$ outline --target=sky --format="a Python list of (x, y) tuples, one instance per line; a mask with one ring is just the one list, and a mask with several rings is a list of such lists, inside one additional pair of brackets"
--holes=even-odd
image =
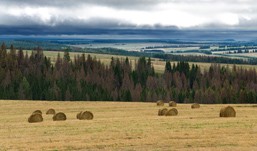
[(236, 31), (257, 31), (257, 2), (254, 0), (0, 0), (0, 33), (6, 35), (56, 35), (104, 35), (115, 34), (119, 35), (126, 34), (131, 35), (158, 34), (162, 35), (163, 31), (190, 31), (225, 31), (230, 33)]

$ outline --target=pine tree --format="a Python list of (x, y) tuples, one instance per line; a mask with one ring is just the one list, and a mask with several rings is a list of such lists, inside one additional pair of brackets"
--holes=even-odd
[(22, 81), (21, 82), (19, 87), (19, 91), (18, 94), (19, 94), (18, 98), (21, 99), (31, 99), (31, 90), (30, 85), (26, 78), (27, 77), (23, 77)]
[(165, 72), (172, 72), (171, 64), (170, 61), (167, 61), (165, 67)]
[(70, 62), (71, 61), (70, 56), (68, 48), (65, 52), (64, 50), (64, 61)]

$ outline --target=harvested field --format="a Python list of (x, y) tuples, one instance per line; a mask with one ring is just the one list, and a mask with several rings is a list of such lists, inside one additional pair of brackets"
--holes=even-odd
[[(156, 106), (156, 102), (152, 103), (136, 103), (114, 102), (67, 102), (53, 101), (49, 102), (45, 101), (0, 101), (0, 150), (97, 150), (157, 150), (161, 151), (170, 150), (248, 150), (257, 150), (257, 110), (253, 105), (241, 104), (228, 104), (236, 109), (236, 117), (232, 118), (219, 118), (220, 109), (225, 105), (209, 105), (201, 104), (201, 108), (194, 110), (191, 109), (191, 104), (178, 104), (177, 108), (180, 113), (176, 116), (158, 116), (156, 112), (161, 108)], [(67, 115), (67, 121), (58, 122), (52, 121), (52, 116), (43, 115), (43, 122), (30, 124), (27, 120), (33, 110), (40, 109), (45, 113), (50, 107), (63, 112)], [(94, 112), (94, 120), (77, 120), (76, 115), (79, 111), (83, 111), (88, 110)]]

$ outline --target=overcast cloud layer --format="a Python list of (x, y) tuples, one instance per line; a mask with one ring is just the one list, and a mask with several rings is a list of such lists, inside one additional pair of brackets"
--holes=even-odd
[(84, 35), (88, 29), (174, 29), (190, 30), (195, 29), (213, 30), (217, 29), (228, 30), (257, 30), (257, 4), (255, 0), (21, 0), (0, 0), (0, 31), (5, 34), (31, 34), (39, 33), (43, 34), (47, 33), (60, 34), (64, 33), (73, 34), (71, 33), (77, 34), (81, 30)]

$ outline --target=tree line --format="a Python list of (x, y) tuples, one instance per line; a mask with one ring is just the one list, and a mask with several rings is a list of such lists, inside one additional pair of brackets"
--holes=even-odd
[(202, 71), (198, 65), (190, 65), (186, 62), (179, 62), (173, 65), (167, 60), (164, 73), (156, 73), (151, 62), (151, 58), (140, 57), (134, 65), (127, 59), (112, 58), (109, 65), (103, 64), (100, 60), (84, 54), (78, 55), (71, 59), (67, 50), (62, 58), (59, 53), (56, 62), (52, 63), (50, 58), (47, 58), (41, 49), (35, 50), (29, 55), (21, 50), (16, 51), (13, 45), (8, 52), (4, 43), (2, 44), (0, 51), (0, 99), (5, 99), (22, 100), (26, 99), (31, 100), (56, 100), (60, 101), (65, 100), (75, 100), (82, 101), (86, 100), (95, 101), (145, 101), (149, 102), (161, 99), (168, 101), (173, 100), (180, 103), (189, 103), (193, 102), (204, 103), (257, 103), (257, 78), (255, 69), (245, 69), (234, 65), (232, 69), (227, 66), (221, 66), (218, 64), (214, 64), (207, 70)]
[[(257, 65), (257, 59), (255, 58), (240, 59), (236, 58), (229, 58), (225, 56), (218, 57), (216, 56), (209, 56), (201, 55), (197, 56), (191, 55), (181, 55), (163, 54), (155, 54), (151, 57), (158, 58), (165, 60), (180, 61), (197, 62), (215, 63), (235, 64), (246, 64)], [(207, 51), (206, 53), (208, 53)]]

